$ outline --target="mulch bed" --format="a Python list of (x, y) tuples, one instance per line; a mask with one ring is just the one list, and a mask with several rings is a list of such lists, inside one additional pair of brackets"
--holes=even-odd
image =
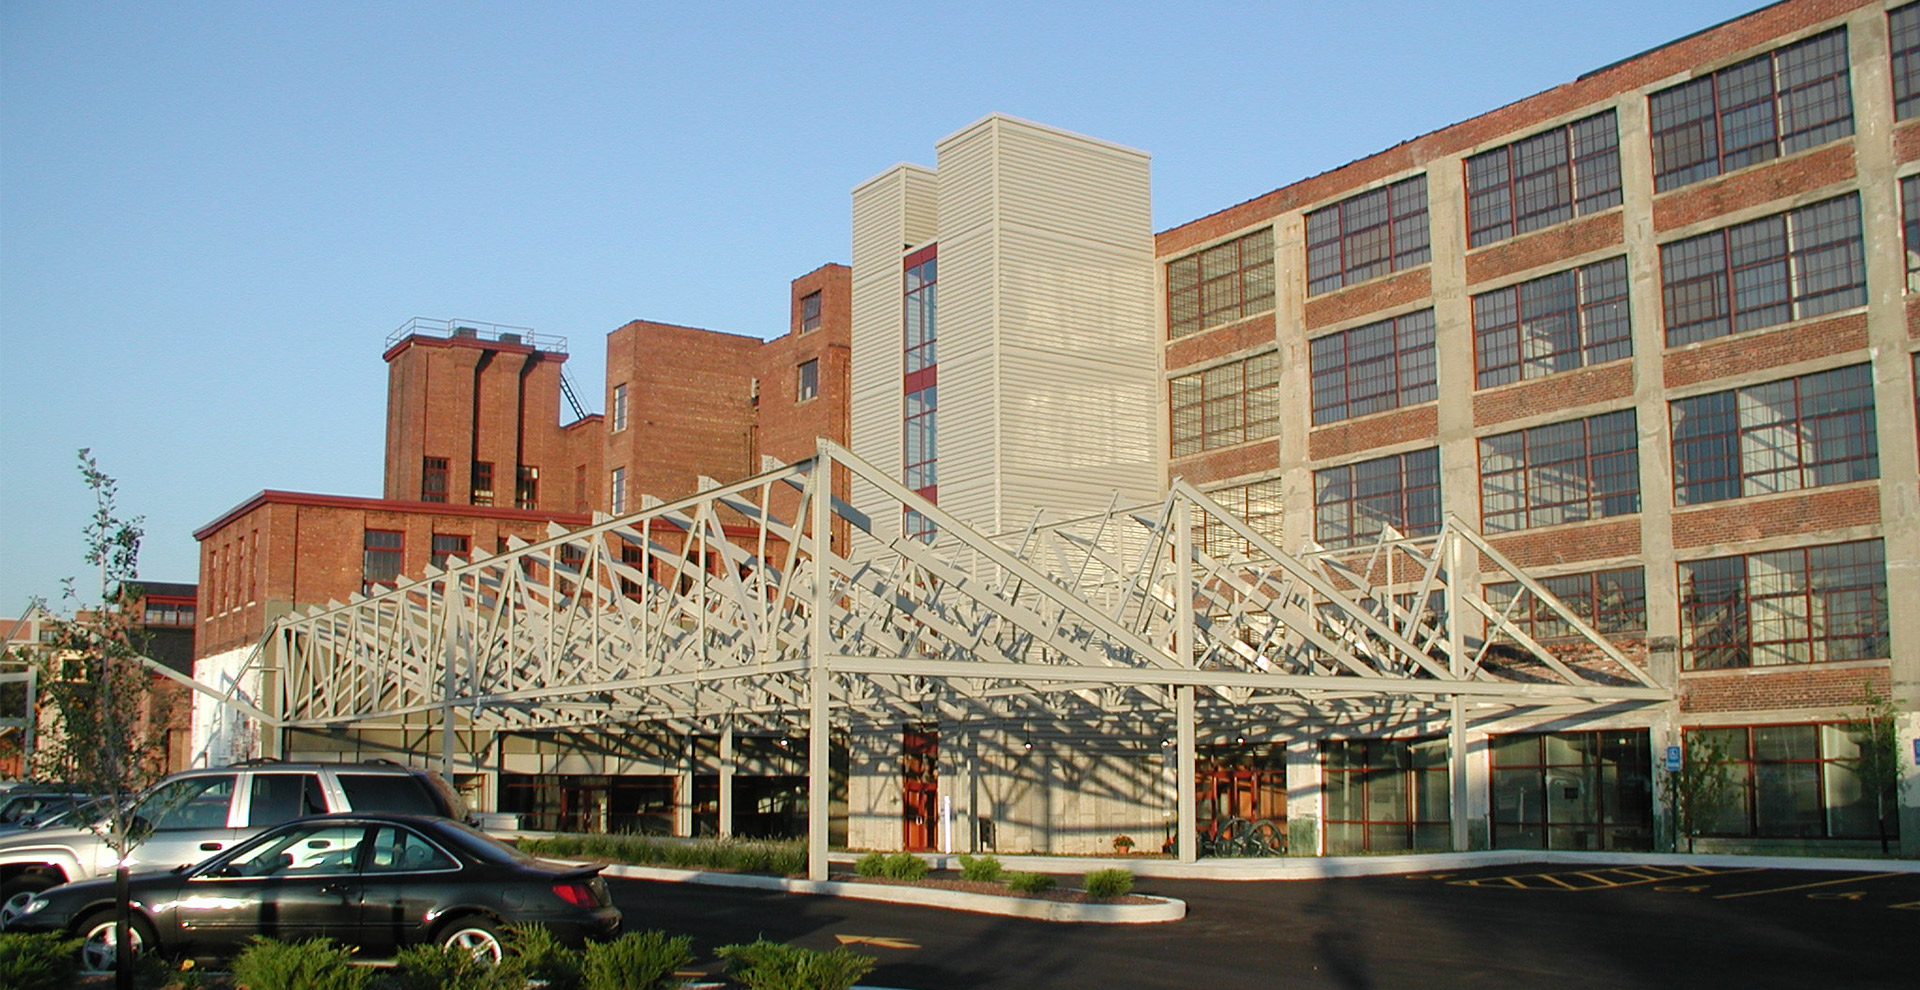
[(1024, 893), (1011, 890), (1006, 884), (969, 880), (946, 876), (932, 876), (916, 881), (849, 874), (834, 874), (831, 878), (836, 881), (897, 886), (932, 888), (995, 896), (1075, 903), (1108, 904), (1145, 904), (1156, 903), (1152, 898), (1131, 894), (1105, 899), (1090, 898), (1082, 889), (1057, 888), (1039, 893)]

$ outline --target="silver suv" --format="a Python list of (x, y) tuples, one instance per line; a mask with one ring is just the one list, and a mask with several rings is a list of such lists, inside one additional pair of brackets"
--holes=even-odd
[[(139, 798), (132, 810), (134, 828), (152, 831), (129, 855), (133, 872), (153, 872), (198, 862), (273, 825), (306, 815), (346, 811), (404, 812), (463, 819), (467, 813), (456, 792), (435, 773), (384, 762), (340, 764), (252, 761), (237, 766), (191, 770), (167, 777)], [(102, 822), (90, 827), (52, 827), (0, 837), (0, 916), (15, 900), (61, 883), (111, 874), (116, 860)]]

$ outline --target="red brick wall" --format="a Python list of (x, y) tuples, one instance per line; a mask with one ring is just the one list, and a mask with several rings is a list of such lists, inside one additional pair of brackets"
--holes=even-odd
[(1856, 173), (1852, 144), (1840, 143), (1738, 172), (1730, 176), (1689, 185), (1656, 197), (1652, 215), (1656, 231), (1665, 231), (1852, 179)]
[(1639, 553), (1641, 525), (1637, 515), (1491, 538), (1492, 545), (1523, 568), (1632, 556)]
[(1920, 296), (1909, 296), (1906, 301), (1906, 321), (1908, 337), (1912, 339), (1920, 339)]
[(1893, 137), (1894, 151), (1898, 162), (1903, 164), (1920, 158), (1920, 121), (1910, 120), (1896, 127)]
[(1279, 464), (1278, 443), (1273, 439), (1269, 438), (1263, 441), (1204, 453), (1171, 461), (1169, 473), (1171, 477), (1182, 477), (1191, 483), (1203, 485), (1210, 482), (1261, 472), (1278, 470)]
[(1379, 311), (1411, 304), (1432, 295), (1430, 266), (1422, 267), (1309, 299), (1305, 306), (1305, 325), (1310, 330)]
[(1762, 9), (1546, 91), (1245, 202), (1156, 235), (1156, 255), (1165, 258), (1291, 211), (1318, 206), (1394, 177), (1436, 158), (1478, 150), (1482, 145), (1522, 137), (1561, 116), (1579, 111), (1603, 109), (1597, 104), (1677, 75), (1687, 75), (1753, 48), (1867, 5), (1863, 0), (1789, 0)]
[[(790, 332), (763, 344), (754, 361), (761, 383), (760, 400), (755, 410), (751, 472), (759, 471), (759, 455), (771, 456), (789, 464), (815, 455), (817, 438), (824, 437), (844, 446), (848, 440), (848, 411), (851, 309), (851, 270), (845, 265), (831, 264), (792, 281)], [(798, 367), (808, 361), (819, 361), (819, 394), (805, 402), (797, 399)], [(804, 334), (799, 331), (802, 299), (816, 291), (821, 294), (822, 306), (820, 328)]]
[(1664, 360), (1664, 384), (1669, 389), (1865, 348), (1867, 344), (1867, 318), (1865, 312), (1854, 312), (1830, 319), (1777, 329), (1735, 334), (1666, 353)]
[(1681, 711), (1702, 713), (1793, 708), (1829, 708), (1857, 704), (1869, 687), (1883, 694), (1888, 692), (1889, 672), (1885, 667), (1851, 667), (1831, 668), (1816, 663), (1785, 668), (1754, 668), (1726, 674), (1688, 674), (1681, 677)]
[(1862, 483), (1840, 488), (1817, 489), (1793, 494), (1745, 499), (1699, 507), (1676, 509), (1673, 519), (1673, 543), (1678, 548), (1702, 547), (1880, 523), (1880, 501), (1877, 483)]
[(1481, 248), (1468, 254), (1466, 261), (1467, 280), (1471, 283), (1493, 279), (1599, 250), (1610, 245), (1624, 245), (1623, 211), (1617, 208), (1608, 212), (1551, 227), (1542, 231)]
[(1275, 315), (1270, 312), (1265, 314), (1200, 332), (1169, 343), (1166, 349), (1166, 368), (1176, 370), (1202, 363), (1227, 354), (1275, 343)]
[(1500, 387), (1474, 394), (1475, 425), (1486, 426), (1559, 409), (1576, 408), (1632, 396), (1634, 384), (1632, 362), (1621, 360), (1598, 366)]
[(1438, 411), (1436, 405), (1430, 404), (1323, 426), (1313, 430), (1309, 439), (1309, 458), (1315, 461), (1337, 457), (1374, 448), (1437, 436)]
[[(608, 386), (625, 382), (629, 387), (629, 417), (627, 430), (610, 434), (599, 491), (602, 505), (609, 497), (606, 473), (617, 467), (627, 468), (628, 511), (633, 511), (643, 493), (670, 500), (694, 492), (700, 475), (731, 481), (754, 472), (748, 453), (753, 421), (751, 396), (759, 339), (660, 323), (633, 321), (608, 335)], [(780, 387), (780, 382), (762, 382), (762, 395)]]

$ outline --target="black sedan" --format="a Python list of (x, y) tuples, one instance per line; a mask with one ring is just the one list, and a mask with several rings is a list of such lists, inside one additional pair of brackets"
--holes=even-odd
[[(357, 946), (370, 956), (386, 956), (403, 946), (431, 942), (462, 947), (497, 961), (503, 924), (539, 923), (570, 944), (616, 934), (621, 920), (597, 867), (575, 867), (540, 861), (464, 824), (446, 819), (396, 814), (334, 814), (290, 821), (195, 866), (129, 878), (134, 950), (203, 957), (230, 956), (255, 934), (288, 941), (322, 937)], [(107, 969), (115, 955), (113, 881), (110, 877), (53, 887), (20, 904), (9, 904), (0, 924), (7, 931), (61, 933), (84, 938), (83, 961), (91, 969)]]

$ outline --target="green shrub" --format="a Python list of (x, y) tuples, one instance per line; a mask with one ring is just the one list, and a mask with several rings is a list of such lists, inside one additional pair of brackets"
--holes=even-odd
[(858, 876), (872, 877), (886, 876), (888, 856), (882, 852), (875, 851), (867, 854), (856, 861), (854, 869)]
[(508, 953), (500, 968), (510, 973), (519, 984), (535, 983), (549, 990), (581, 990), (583, 983), (583, 965), (581, 955), (557, 940), (550, 930), (540, 925), (508, 925), (503, 932), (504, 946)]
[(669, 937), (659, 931), (628, 932), (612, 942), (590, 943), (585, 950), (584, 983), (586, 990), (667, 990), (682, 985), (675, 973), (692, 961), (691, 940), (688, 936)]
[(524, 990), (526, 983), (506, 966), (497, 966), (477, 958), (471, 951), (434, 944), (409, 946), (397, 954), (394, 965), (377, 984), (379, 990)]
[(1134, 876), (1130, 871), (1118, 868), (1091, 871), (1084, 875), (1083, 884), (1086, 894), (1091, 898), (1104, 900), (1125, 895), (1133, 888)]
[(990, 882), (998, 882), (1002, 880), (1006, 871), (998, 859), (990, 854), (977, 857), (963, 854), (958, 859), (962, 878), (969, 881)]
[(877, 959), (849, 951), (843, 946), (824, 953), (768, 941), (763, 938), (751, 944), (722, 946), (715, 951), (726, 963), (729, 977), (750, 990), (846, 990), (877, 966)]
[(1033, 894), (1042, 893), (1053, 889), (1056, 885), (1056, 880), (1048, 875), (1030, 872), (1014, 871), (1006, 874), (1005, 879), (1009, 888), (1016, 892)]
[(73, 985), (78, 973), (78, 953), (80, 941), (50, 933), (40, 934), (0, 933), (0, 986), (25, 990), (66, 990)]
[(807, 871), (805, 843), (798, 841), (711, 839), (688, 841), (665, 841), (637, 834), (598, 835), (570, 834), (541, 838), (523, 838), (518, 843), (519, 848), (533, 855), (558, 858), (599, 859), (631, 864), (791, 875), (802, 874)]
[(912, 881), (923, 879), (930, 870), (929, 864), (921, 858), (911, 853), (901, 852), (886, 857), (884, 875), (893, 879)]
[(365, 968), (352, 965), (352, 950), (335, 944), (327, 939), (313, 939), (295, 943), (285, 943), (257, 936), (232, 960), (231, 969), (235, 985), (246, 990), (363, 990), (369, 986), (372, 972)]

